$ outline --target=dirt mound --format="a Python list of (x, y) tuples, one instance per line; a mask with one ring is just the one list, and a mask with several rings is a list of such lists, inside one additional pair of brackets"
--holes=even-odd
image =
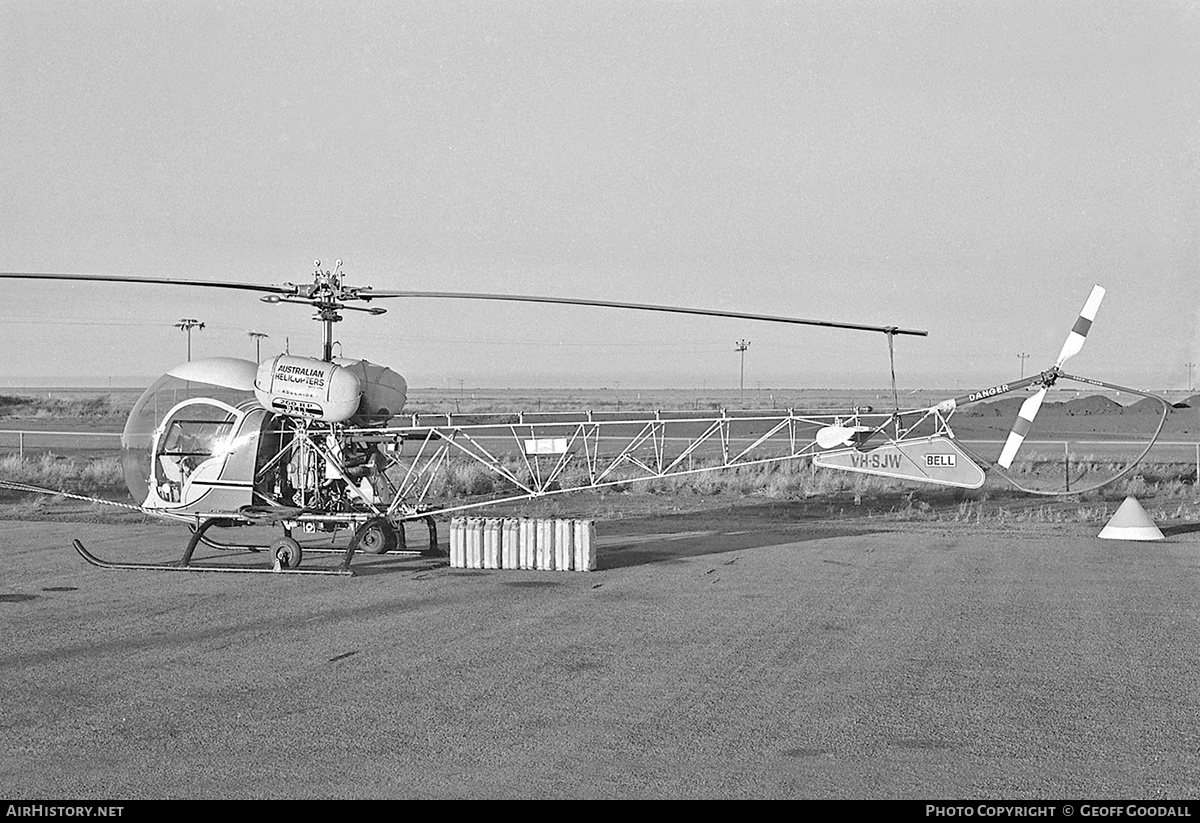
[(1121, 404), (1109, 398), (1096, 395), (1092, 395), (1073, 399), (1061, 404), (1053, 404), (1062, 406), (1062, 413), (1069, 415), (1078, 416), (1104, 414), (1121, 414), (1124, 410)]
[(968, 406), (962, 413), (974, 416), (1011, 418), (1017, 414), (1022, 403), (1023, 398), (1010, 398), (986, 403), (982, 403), (972, 406)]
[[(1089, 395), (1060, 402), (1044, 402), (1039, 412), (1039, 416), (1051, 417), (1069, 416), (1118, 415), (1132, 413), (1137, 414), (1150, 412), (1158, 413), (1162, 405), (1150, 398), (1145, 398), (1127, 407), (1107, 397), (1100, 395)], [(1010, 418), (1016, 416), (1022, 404), (1028, 395), (1021, 397), (1007, 398), (970, 407), (966, 413), (978, 416)], [(1200, 407), (1200, 395), (1195, 400), (1196, 405)], [(1191, 399), (1184, 402), (1192, 403)]]
[[(1144, 398), (1124, 408), (1124, 413), (1129, 414), (1152, 414), (1157, 415), (1161, 414), (1162, 404), (1158, 401), (1151, 398)], [(1174, 409), (1169, 410), (1174, 411)]]
[[(1053, 417), (1063, 415), (1120, 414), (1122, 409), (1119, 404), (1101, 397), (1086, 397), (1064, 402), (1043, 402), (1038, 416)], [(979, 416), (989, 417), (1014, 418), (1018, 413), (1022, 404), (1031, 394), (1019, 397), (1009, 398), (978, 405), (969, 412)]]

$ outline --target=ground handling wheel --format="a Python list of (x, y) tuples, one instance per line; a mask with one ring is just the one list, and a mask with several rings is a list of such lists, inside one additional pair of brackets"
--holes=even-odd
[(270, 547), (270, 555), (279, 569), (294, 569), (300, 566), (302, 559), (302, 551), (300, 546), (293, 538), (285, 536), (274, 541)]
[(348, 544), (341, 566), (342, 571), (348, 571), (354, 554), (359, 548), (378, 554), (384, 553), (393, 549), (401, 539), (397, 535), (397, 531), (384, 517), (375, 517), (365, 522), (356, 529)]
[(373, 518), (360, 526), (355, 533), (354, 538), (357, 542), (357, 549), (370, 554), (383, 554), (396, 550), (405, 550), (405, 540), (403, 531), (393, 527), (391, 523), (384, 518)]

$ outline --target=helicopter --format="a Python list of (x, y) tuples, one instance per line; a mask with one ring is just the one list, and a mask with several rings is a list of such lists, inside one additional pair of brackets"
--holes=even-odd
[[(928, 335), (925, 330), (710, 309), (536, 295), (378, 289), (345, 284), (341, 260), (328, 270), (317, 260), (309, 283), (262, 284), (101, 274), (0, 272), (0, 278), (186, 286), (255, 292), (264, 303), (307, 305), (324, 329), (320, 358), (281, 354), (257, 362), (228, 357), (197, 359), (174, 367), (148, 387), (134, 405), (122, 433), (122, 466), (134, 509), (151, 516), (187, 524), (192, 532), (180, 559), (171, 563), (107, 561), (74, 540), (75, 550), (91, 564), (108, 569), (169, 570), (349, 575), (356, 552), (440, 555), (437, 519), (500, 504), (692, 474), (803, 459), (821, 467), (965, 489), (980, 488), (988, 467), (1025, 492), (1050, 493), (1024, 488), (1003, 470), (1009, 469), (1048, 391), (1060, 378), (1152, 398), (1163, 405), (1158, 428), (1141, 454), (1109, 483), (1131, 470), (1150, 449), (1161, 430), (1171, 404), (1154, 394), (1064, 373), (1063, 364), (1081, 350), (1105, 292), (1099, 285), (1092, 290), (1054, 365), (1036, 375), (966, 393), (924, 408), (878, 412), (870, 408), (814, 412), (791, 409), (769, 413), (722, 410), (717, 414), (678, 412), (582, 414), (405, 414), (407, 380), (386, 366), (334, 355), (334, 326), (348, 310), (380, 315), (388, 311), (374, 301), (409, 298), (510, 301), (710, 316), (885, 334), (894, 374), (894, 337)], [(1033, 387), (994, 467), (955, 438), (949, 419), (962, 406)], [(456, 462), (472, 463), (493, 479), (484, 494), (461, 500), (438, 486)], [(222, 551), (267, 552), (270, 567), (192, 562), (200, 544)], [(267, 545), (219, 541), (216, 532), (242, 526), (269, 526), (283, 533)], [(342, 561), (334, 568), (301, 568), (305, 552), (339, 553)], [(423, 549), (410, 549), (405, 526), (426, 527), (429, 541)], [(50, 494), (63, 492), (0, 480), (4, 488)], [(331, 537), (318, 545), (306, 536)]]

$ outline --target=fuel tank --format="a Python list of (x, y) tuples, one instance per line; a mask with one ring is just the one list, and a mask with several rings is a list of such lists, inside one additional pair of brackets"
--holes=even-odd
[(355, 374), (359, 378), (362, 394), (361, 401), (357, 411), (350, 419), (351, 423), (363, 426), (382, 426), (401, 411), (406, 401), (407, 383), (402, 376), (389, 368), (375, 364), (365, 360), (354, 360), (337, 358), (334, 362)]
[(362, 398), (362, 386), (359, 376), (346, 366), (317, 359), (290, 355), (280, 355), (259, 364), (254, 383), (255, 396), (262, 406), (277, 413), (327, 422), (342, 422), (348, 420), (358, 411)]

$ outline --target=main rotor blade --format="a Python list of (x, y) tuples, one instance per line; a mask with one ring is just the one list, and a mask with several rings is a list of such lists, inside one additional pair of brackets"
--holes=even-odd
[(356, 290), (360, 297), (367, 300), (379, 298), (419, 298), (485, 300), (590, 306), (698, 315), (867, 331), (901, 335), (928, 336), (928, 331), (885, 326), (807, 319), (732, 311), (598, 300), (506, 294), (418, 291), (389, 291), (360, 288)]
[(119, 275), (93, 274), (47, 273), (0, 272), (0, 278), (8, 279), (55, 280), (103, 282), (122, 282), (161, 285), (169, 285), (216, 288), (291, 295), (296, 293), (296, 288), (287, 286), (241, 283), (226, 281), (193, 280)]
[[(557, 297), (485, 293), (375, 290), (370, 287), (351, 287), (351, 293), (359, 299), (408, 298), (456, 299), (503, 301), (602, 307), (731, 318), (876, 332), (897, 335), (928, 336), (928, 331), (887, 326), (808, 319), (723, 310)], [(126, 275), (50, 273), (0, 272), (0, 279), (56, 280), (95, 282), (116, 282), (215, 288), (292, 296), (299, 292), (295, 285), (252, 284), (235, 282), (147, 277)]]

